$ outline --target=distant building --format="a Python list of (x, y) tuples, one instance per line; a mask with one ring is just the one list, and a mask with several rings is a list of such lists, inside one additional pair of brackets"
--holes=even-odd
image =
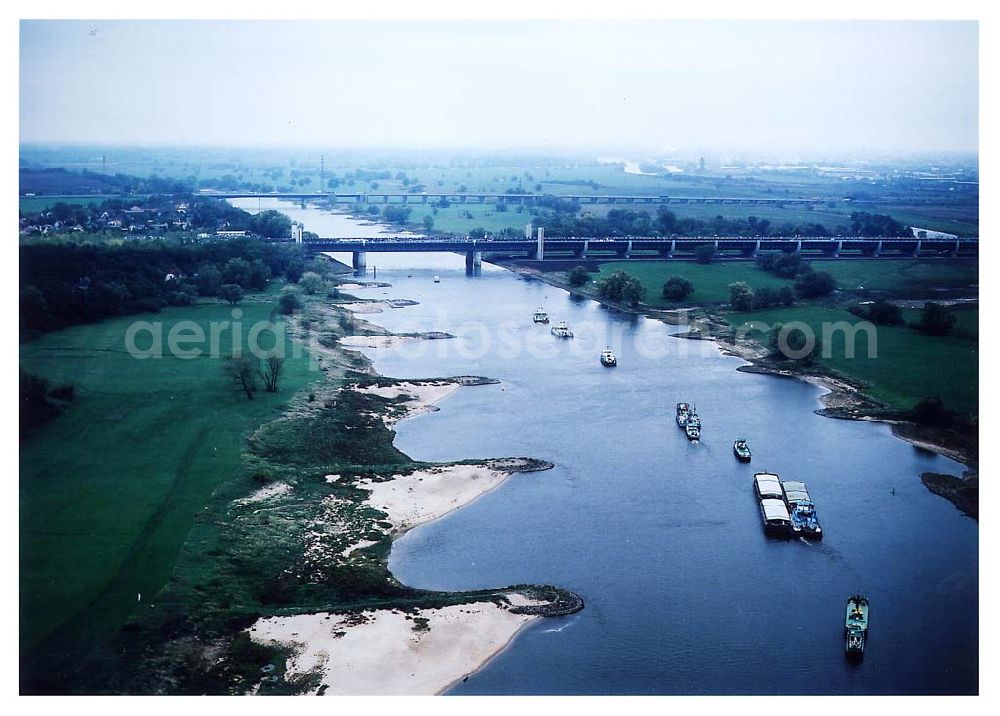
[(699, 171), (704, 171), (706, 165), (704, 157), (700, 157), (699, 159), (698, 168), (699, 166)]
[(243, 237), (247, 235), (247, 230), (218, 230), (214, 235), (221, 237)]

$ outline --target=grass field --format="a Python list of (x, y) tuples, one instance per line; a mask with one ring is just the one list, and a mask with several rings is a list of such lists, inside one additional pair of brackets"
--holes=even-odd
[[(683, 305), (706, 305), (726, 303), (729, 299), (728, 284), (743, 281), (755, 288), (761, 287), (778, 288), (793, 283), (759, 269), (752, 262), (721, 262), (705, 265), (687, 261), (681, 262), (645, 261), (641, 262), (614, 262), (602, 264), (599, 273), (592, 276), (595, 281), (610, 275), (617, 270), (622, 270), (639, 279), (647, 290), (645, 304), (655, 307), (675, 307)], [(662, 297), (662, 287), (668, 278), (675, 275), (684, 277), (693, 283), (695, 291), (682, 302), (673, 302)]]
[[(207, 333), (210, 322), (232, 320), (229, 305), (206, 303), (153, 315), (127, 317), (55, 332), (21, 347), (21, 366), (58, 384), (75, 385), (77, 400), (65, 413), (25, 440), (21, 446), (20, 512), (21, 564), (21, 650), (28, 650), (59, 627), (69, 625), (65, 635), (80, 641), (102, 638), (121, 626), (136, 606), (140, 592), (147, 603), (166, 582), (196, 512), (202, 509), (211, 493), (238, 470), (245, 433), (277, 415), (295, 391), (320, 375), (309, 369), (307, 357), (289, 358), (278, 394), (261, 392), (250, 402), (223, 376), (220, 359), (204, 357), (187, 360), (171, 357), (136, 360), (123, 349), (126, 329), (135, 320), (163, 321), (165, 333), (180, 320), (195, 320)], [(274, 305), (271, 296), (243, 301), (243, 336), (254, 322), (267, 320)], [(220, 332), (223, 354), (232, 343), (232, 330)]]
[(88, 197), (57, 199), (42, 197), (19, 197), (19, 212), (28, 214), (40, 212), (48, 209), (56, 203), (59, 202), (72, 205), (83, 205), (100, 204), (106, 200), (116, 198), (115, 196), (111, 195), (103, 197)]
[[(752, 288), (791, 286), (792, 281), (779, 278), (758, 268), (751, 262), (722, 262), (706, 265), (690, 262), (645, 261), (641, 262), (612, 262), (601, 265), (601, 272), (592, 276), (595, 281), (617, 270), (623, 270), (639, 279), (647, 289), (646, 304), (655, 307), (720, 304), (728, 301), (728, 284), (738, 281), (747, 282)], [(850, 292), (862, 290), (884, 292), (892, 296), (921, 298), (931, 297), (940, 292), (951, 291), (976, 296), (978, 285), (978, 262), (917, 260), (852, 260), (810, 261), (813, 268), (831, 273), (842, 290)], [(676, 303), (662, 298), (662, 287), (669, 276), (682, 275), (694, 284), (695, 292), (682, 302)]]
[[(820, 359), (822, 365), (849, 378), (857, 379), (871, 387), (865, 392), (897, 409), (909, 410), (924, 396), (940, 396), (947, 406), (967, 417), (978, 415), (978, 342), (973, 338), (928, 336), (905, 326), (878, 326), (873, 351), (869, 351), (868, 335), (862, 331), (857, 334), (854, 358), (848, 356), (844, 332), (836, 331), (824, 346), (829, 349), (829, 356)], [(807, 305), (778, 310), (726, 314), (725, 318), (734, 326), (749, 325), (749, 337), (760, 337), (773, 324), (801, 321), (809, 325), (817, 336), (823, 337), (823, 326), (842, 321), (855, 325), (860, 320), (844, 309)], [(978, 323), (978, 308), (962, 308), (955, 311), (960, 318), (960, 325), (966, 329)], [(905, 311), (906, 320), (915, 320), (919, 311)]]

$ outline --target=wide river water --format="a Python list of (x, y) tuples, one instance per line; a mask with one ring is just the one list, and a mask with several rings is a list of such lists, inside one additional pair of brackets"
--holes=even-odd
[[(368, 267), (393, 286), (354, 291), (363, 298), (411, 298), (420, 304), (364, 317), (395, 331), (447, 331), (455, 340), (420, 341), (367, 352), (382, 375), (413, 378), (473, 374), (498, 378), (501, 384), (462, 389), (441, 404), (441, 410), (399, 423), (396, 446), (416, 460), (446, 461), (481, 457), (530, 456), (554, 462), (554, 470), (515, 476), (468, 506), (405, 534), (393, 547), (389, 567), (402, 581), (414, 587), (457, 590), (523, 583), (550, 583), (574, 590), (585, 598), (586, 609), (570, 617), (539, 620), (524, 630), (505, 651), (450, 692), (457, 694), (873, 694), (975, 693), (978, 689), (978, 525), (920, 484), (921, 471), (961, 474), (961, 465), (895, 439), (885, 425), (828, 419), (815, 414), (823, 390), (801, 381), (737, 372), (743, 360), (723, 355), (712, 343), (673, 338), (679, 328), (619, 312), (485, 263), (480, 276), (466, 276), (463, 257), (452, 254), (368, 254)], [(820, 544), (766, 538), (751, 485), (753, 472), (766, 469), (807, 483), (826, 533)], [(860, 590), (872, 600), (870, 640), (863, 664), (845, 661), (842, 636), (846, 597)], [(357, 235), (350, 218), (284, 203), (233, 202), (248, 210), (277, 207), (322, 236)], [(673, 421), (677, 401), (694, 402), (704, 425), (701, 443), (689, 443)], [(538, 305), (573, 328), (577, 338), (561, 342), (530, 318)], [(730, 450), (735, 436), (748, 437), (754, 463), (739, 464)], [(597, 355), (606, 344), (614, 347), (620, 366), (603, 369)]]

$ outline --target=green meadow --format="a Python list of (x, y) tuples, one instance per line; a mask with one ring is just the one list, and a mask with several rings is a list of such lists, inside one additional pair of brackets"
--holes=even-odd
[[(865, 385), (868, 394), (896, 409), (909, 410), (923, 397), (939, 396), (947, 406), (967, 418), (978, 416), (978, 349), (977, 332), (940, 337), (929, 336), (905, 326), (876, 326), (873, 337), (863, 330), (855, 333), (853, 358), (848, 349), (847, 332), (832, 329), (824, 342), (824, 355), (819, 361), (822, 366)], [(727, 313), (725, 317), (733, 327), (744, 329), (750, 338), (763, 338), (768, 328), (778, 323), (803, 322), (822, 340), (824, 328), (839, 323), (856, 326), (861, 320), (844, 309), (804, 304), (788, 308), (747, 313)], [(955, 309), (956, 316), (961, 316), (958, 326), (967, 330), (978, 323), (978, 308)], [(917, 320), (920, 311), (904, 311), (906, 321)]]
[[(293, 356), (290, 343), (279, 393), (258, 392), (250, 401), (223, 374), (221, 359), (206, 356), (189, 359), (166, 357), (138, 360), (125, 351), (125, 333), (134, 321), (162, 322), (164, 336), (180, 321), (194, 321), (208, 336), (213, 324), (231, 323), (218, 332), (222, 355), (245, 343), (251, 324), (269, 319), (275, 306), (272, 294), (248, 297), (242, 304), (242, 330), (233, 331), (232, 307), (219, 303), (199, 303), (190, 307), (165, 309), (161, 313), (124, 317), (52, 333), (21, 346), (20, 366), (49, 380), (53, 386), (73, 384), (77, 396), (70, 409), (22, 441), (20, 462), (21, 644), (25, 653), (55, 631), (79, 643), (106, 637), (122, 625), (140, 602), (147, 606), (170, 577), (175, 560), (196, 513), (203, 509), (213, 491), (239, 470), (245, 434), (278, 415), (294, 393), (321, 375), (310, 369), (307, 355)], [(150, 338), (141, 336), (135, 343), (146, 348)]]

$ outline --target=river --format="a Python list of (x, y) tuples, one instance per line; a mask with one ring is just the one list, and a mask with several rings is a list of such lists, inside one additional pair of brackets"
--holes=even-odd
[[(406, 534), (393, 545), (389, 567), (407, 585), (436, 589), (468, 589), (528, 582), (560, 585), (583, 595), (587, 608), (572, 616), (535, 622), (484, 668), (452, 689), (453, 694), (910, 694), (975, 693), (978, 689), (978, 524), (921, 486), (920, 472), (961, 473), (961, 465), (895, 439), (885, 425), (828, 419), (815, 414), (823, 390), (805, 382), (737, 372), (742, 360), (724, 355), (711, 343), (673, 338), (679, 328), (612, 310), (485, 263), (481, 276), (466, 276), (463, 257), (451, 254), (368, 255), (390, 287), (356, 291), (365, 298), (411, 298), (420, 304), (364, 317), (395, 331), (447, 331), (458, 337), (368, 351), (378, 372), (395, 378), (474, 374), (496, 377), (502, 384), (462, 389), (433, 412), (398, 424), (396, 445), (414, 459), (446, 461), (477, 457), (531, 456), (555, 463), (550, 471), (516, 476), (470, 505)], [(826, 534), (821, 543), (773, 540), (763, 535), (751, 475), (764, 469), (807, 482)], [(859, 665), (844, 660), (842, 637), (845, 600), (859, 590), (871, 598), (872, 625), (866, 659)], [(314, 209), (273, 204), (325, 237), (337, 235), (352, 220)], [(677, 401), (695, 402), (703, 423), (702, 442), (690, 444), (672, 420)], [(530, 319), (538, 305), (577, 331), (573, 341), (559, 341)], [(730, 448), (737, 435), (746, 436), (755, 455), (751, 465), (737, 463)], [(620, 365), (609, 370), (598, 363), (598, 351), (612, 345)], [(233, 202), (253, 211), (258, 202)]]

